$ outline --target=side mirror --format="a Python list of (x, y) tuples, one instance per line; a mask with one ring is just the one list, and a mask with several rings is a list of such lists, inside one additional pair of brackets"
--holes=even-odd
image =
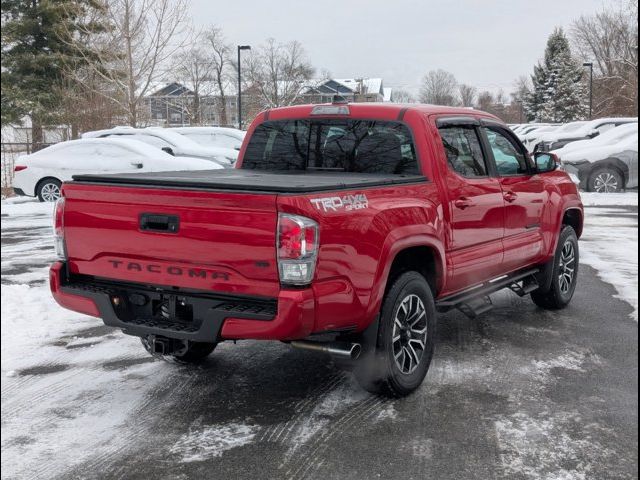
[(174, 152), (173, 152), (172, 148), (168, 147), (162, 147), (161, 150), (170, 155), (175, 156)]
[(555, 170), (559, 167), (560, 163), (560, 159), (556, 154), (548, 152), (537, 152), (534, 156), (536, 167), (537, 173), (543, 173), (550, 172)]
[(596, 137), (600, 134), (600, 132), (596, 130), (594, 130), (588, 134), (588, 138), (592, 139)]

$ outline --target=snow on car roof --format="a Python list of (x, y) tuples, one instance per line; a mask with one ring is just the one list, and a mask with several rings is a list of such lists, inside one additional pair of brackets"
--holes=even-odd
[(144, 143), (137, 140), (109, 137), (107, 138), (84, 138), (62, 142), (52, 145), (32, 154), (34, 156), (49, 156), (67, 148), (73, 145), (80, 145), (84, 144), (95, 145), (116, 145), (149, 158), (162, 159), (169, 159), (173, 157), (165, 152), (150, 145)]
[(246, 132), (238, 129), (227, 127), (215, 127), (191, 126), (189, 127), (171, 127), (170, 130), (181, 134), (191, 133), (198, 134), (205, 134), (220, 133), (229, 135), (234, 137), (240, 140), (242, 140), (246, 134)]

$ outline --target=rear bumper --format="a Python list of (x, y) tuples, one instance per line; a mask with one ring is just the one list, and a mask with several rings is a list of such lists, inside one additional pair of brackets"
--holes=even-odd
[(106, 325), (122, 329), (124, 333), (137, 336), (154, 335), (201, 342), (215, 342), (227, 339), (253, 339), (292, 340), (306, 337), (312, 332), (314, 324), (314, 297), (311, 289), (297, 290), (281, 290), (277, 298), (267, 299), (256, 297), (238, 297), (202, 291), (189, 291), (121, 282), (95, 280), (90, 277), (69, 276), (64, 262), (57, 262), (50, 268), (50, 286), (54, 299), (65, 308), (102, 319)]

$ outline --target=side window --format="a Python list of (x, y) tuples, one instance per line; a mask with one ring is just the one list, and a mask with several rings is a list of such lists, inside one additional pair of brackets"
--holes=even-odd
[(174, 148), (174, 146), (165, 140), (158, 137), (152, 135), (142, 134), (138, 134), (134, 135), (130, 135), (125, 137), (126, 138), (134, 139), (158, 148), (168, 147), (170, 148)]
[(616, 127), (616, 125), (612, 123), (606, 123), (597, 127), (596, 129), (599, 133), (600, 134), (604, 133)]
[(451, 169), (463, 177), (470, 178), (484, 177), (488, 175), (488, 171), (486, 161), (483, 154), (479, 138), (476, 130), (473, 126), (465, 127), (456, 126), (454, 127), (443, 127), (439, 129), (440, 134), (449, 165)]
[(495, 161), (498, 174), (502, 176), (524, 174), (529, 173), (529, 169), (526, 156), (512, 139), (503, 133), (499, 129), (487, 128), (485, 130)]

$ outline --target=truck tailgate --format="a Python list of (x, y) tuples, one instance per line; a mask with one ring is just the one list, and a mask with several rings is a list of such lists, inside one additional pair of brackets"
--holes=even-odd
[(279, 289), (276, 253), (277, 210), (275, 194), (259, 193), (173, 189), (168, 187), (142, 188), (131, 185), (114, 185), (69, 183), (63, 186), (65, 199), (64, 228), (69, 268), (71, 273), (155, 285), (270, 297), (277, 296)]

